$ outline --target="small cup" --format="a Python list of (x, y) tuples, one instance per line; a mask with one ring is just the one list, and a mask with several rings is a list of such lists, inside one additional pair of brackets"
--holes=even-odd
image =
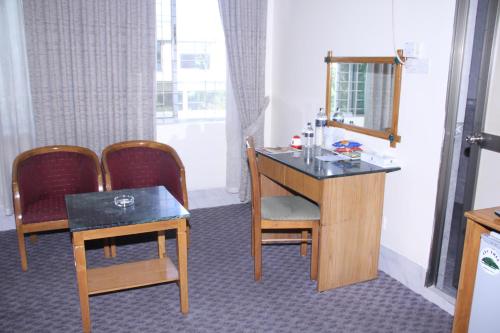
[(114, 197), (114, 204), (119, 207), (121, 208), (125, 208), (133, 205), (134, 203), (134, 197), (131, 195), (121, 195)]

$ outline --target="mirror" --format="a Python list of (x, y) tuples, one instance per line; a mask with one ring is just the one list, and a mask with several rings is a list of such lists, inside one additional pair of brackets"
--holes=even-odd
[[(389, 140), (392, 148), (402, 139), (397, 132), (402, 66), (397, 57), (334, 57), (330, 50), (325, 60), (327, 68), (326, 111), (328, 119), (327, 126), (333, 126)], [(401, 59), (402, 53), (398, 51)]]

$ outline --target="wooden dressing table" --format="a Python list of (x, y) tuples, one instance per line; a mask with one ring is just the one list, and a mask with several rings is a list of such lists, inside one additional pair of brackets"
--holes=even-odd
[(309, 150), (274, 154), (262, 149), (257, 150), (259, 171), (261, 178), (262, 196), (275, 195), (284, 195), (295, 192), (317, 203), (321, 208), (319, 254), (317, 290), (321, 292), (327, 290), (377, 278), (385, 179), (385, 173), (400, 170), (399, 167), (382, 168), (362, 161), (348, 161), (328, 162), (319, 160), (314, 156), (333, 154), (326, 150), (313, 148)]

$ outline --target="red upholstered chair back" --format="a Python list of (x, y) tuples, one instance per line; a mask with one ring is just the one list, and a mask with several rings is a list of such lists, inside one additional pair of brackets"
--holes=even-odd
[(24, 208), (38, 201), (57, 197), (63, 199), (65, 194), (71, 194), (102, 191), (102, 176), (97, 155), (90, 150), (85, 148), (74, 146), (52, 146), (38, 148), (25, 152), (19, 155), (14, 162), (13, 167), (13, 183), (14, 203), (16, 207), (16, 191), (19, 195), (18, 204), (21, 212), (24, 212)]
[(128, 141), (111, 145), (105, 148), (102, 154), (102, 161), (105, 177), (106, 189), (111, 190), (157, 186), (165, 186), (168, 191), (182, 204), (187, 208), (187, 197), (184, 167), (178, 155), (174, 149), (167, 145), (151, 141)]

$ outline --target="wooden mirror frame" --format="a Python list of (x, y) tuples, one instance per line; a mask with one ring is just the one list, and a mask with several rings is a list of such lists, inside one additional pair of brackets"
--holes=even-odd
[[(396, 143), (401, 143), (401, 138), (398, 134), (398, 123), (401, 87), (402, 69), (403, 65), (397, 57), (334, 57), (332, 51), (328, 51), (327, 55), (324, 59), (327, 65), (326, 103), (325, 107), (327, 118), (327, 126), (343, 128), (352, 131), (388, 140), (391, 147), (396, 147)], [(392, 121), (391, 128), (389, 128), (384, 131), (366, 128), (349, 124), (342, 123), (332, 120), (331, 119), (331, 63), (376, 63), (393, 64), (395, 65), (393, 102), (392, 115)], [(397, 50), (400, 59), (404, 59), (402, 50)]]

